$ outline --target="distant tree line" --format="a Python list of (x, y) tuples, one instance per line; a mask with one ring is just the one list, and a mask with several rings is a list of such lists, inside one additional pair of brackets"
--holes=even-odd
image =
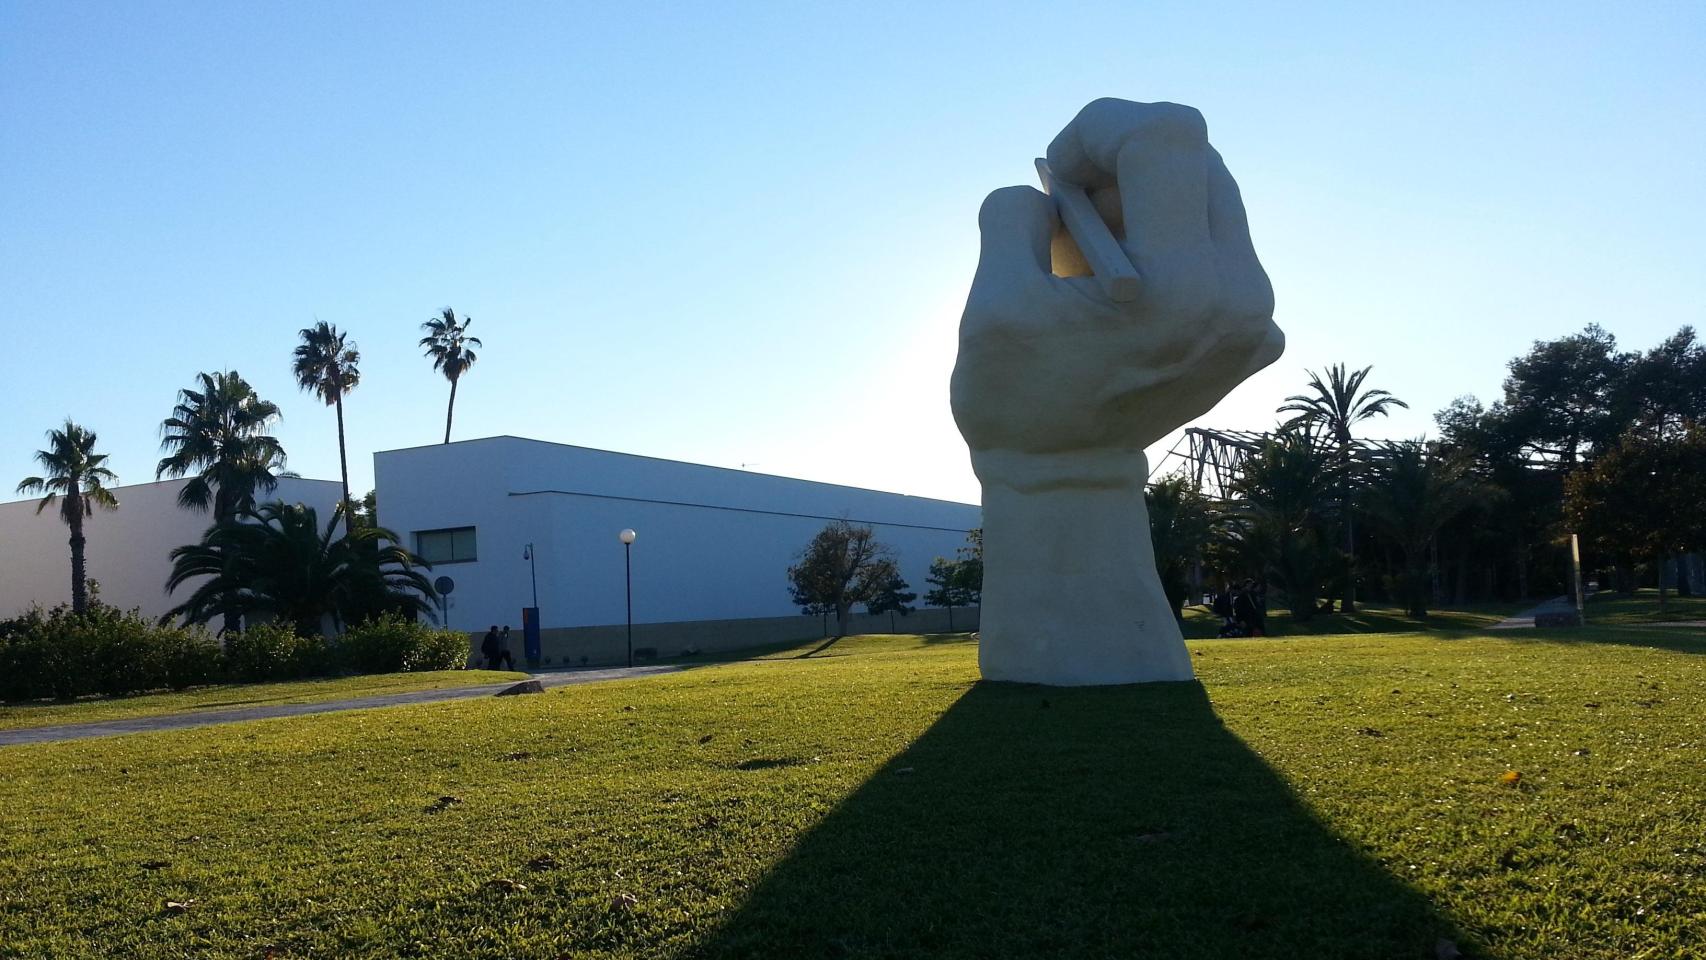
[(1626, 592), (1642, 584), (1659, 584), (1667, 560), (1706, 548), (1706, 510), (1700, 502), (1706, 468), (1706, 348), (1688, 326), (1646, 352), (1620, 352), (1613, 336), (1598, 326), (1534, 346), (1510, 363), (1501, 398), (1489, 406), (1463, 396), (1435, 415), (1441, 435), (1433, 440), (1370, 442), (1356, 437), (1357, 427), (1404, 403), (1367, 383), (1369, 368), (1330, 367), (1278, 410), (1286, 418), (1245, 456), (1224, 500), (1213, 499), (1186, 470), (1157, 480), (1146, 495), (1162, 586), (1178, 610), (1198, 584), (1210, 589), (1246, 579), (1258, 581), (1299, 619), (1353, 610), (1359, 597), (1400, 605), (1412, 616), (1423, 617), (1431, 606), (1552, 596), (1568, 592), (1570, 533), (1582, 537), (1585, 573)]
[[(802, 550), (787, 571), (790, 595), (804, 615), (835, 615), (837, 636), (845, 636), (854, 606), (864, 605), (868, 614), (890, 614), (891, 630), (895, 629), (894, 614), (904, 616), (916, 609), (911, 605), (917, 596), (899, 573), (893, 550), (876, 539), (872, 527), (839, 520), (828, 523)], [(979, 604), (982, 584), (982, 529), (973, 529), (955, 559), (936, 557), (926, 577), (931, 589), (924, 596), (924, 605), (947, 608), (950, 632), (955, 629), (953, 610)]]

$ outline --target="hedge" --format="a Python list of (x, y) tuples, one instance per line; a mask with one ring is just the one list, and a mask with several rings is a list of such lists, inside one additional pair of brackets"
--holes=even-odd
[(71, 699), (94, 695), (111, 696), (221, 682), (263, 682), (345, 674), (460, 669), (466, 665), (470, 643), (465, 633), (434, 628), (391, 613), (354, 627), (340, 637), (300, 636), (282, 624), (258, 624), (228, 638), (223, 648), (202, 629), (163, 626), (143, 618), (136, 610), (126, 612), (98, 604), (81, 616), (63, 605), (47, 611), (35, 608), (12, 620), (0, 620), (0, 701)]

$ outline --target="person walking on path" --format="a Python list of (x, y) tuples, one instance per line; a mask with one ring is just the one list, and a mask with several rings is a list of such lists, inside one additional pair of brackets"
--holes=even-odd
[(484, 638), (481, 645), (481, 653), (488, 669), (496, 669), (500, 658), (501, 642), (496, 624), (492, 624)]
[(514, 658), (509, 646), (509, 639), (511, 629), (509, 625), (504, 625), (497, 639), (497, 646), (498, 656), (503, 662), (506, 670), (514, 670)]

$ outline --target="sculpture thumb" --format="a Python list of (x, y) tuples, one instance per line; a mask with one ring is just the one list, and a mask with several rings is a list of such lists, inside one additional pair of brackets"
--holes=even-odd
[(1013, 186), (995, 190), (986, 198), (979, 212), (981, 247), (979, 262), (973, 288), (975, 296), (980, 286), (1006, 288), (1013, 284), (1040, 281), (1051, 273), (1050, 245), (1056, 222), (1053, 204), (1046, 194), (1027, 186)]

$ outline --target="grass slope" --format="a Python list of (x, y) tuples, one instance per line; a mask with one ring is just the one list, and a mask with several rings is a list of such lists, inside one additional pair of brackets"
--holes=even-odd
[(1662, 608), (1659, 603), (1657, 589), (1643, 589), (1629, 595), (1622, 595), (1609, 591), (1603, 591), (1589, 596), (1585, 612), (1589, 623), (1609, 625), (1674, 621), (1706, 621), (1706, 597), (1679, 597), (1672, 590)]
[(279, 720), (182, 732), (0, 750), (0, 957), (280, 957), (1433, 957), (1442, 938), (1474, 957), (1685, 957), (1706, 925), (1706, 776), (1699, 763), (1706, 692), (1706, 640), (1698, 631), (1635, 628), (1505, 636), (1399, 635), (1192, 642), (1203, 684), (1069, 690), (976, 683), (975, 644), (958, 638), (870, 637), (652, 679), (560, 689), (543, 695)]
[(0, 729), (17, 729), (52, 725), (111, 721), (187, 712), (331, 701), (402, 692), (478, 685), (526, 678), (526, 673), (469, 670), (401, 673), (274, 683), (217, 685), (178, 692), (86, 700), (68, 703), (53, 702), (0, 704)]

